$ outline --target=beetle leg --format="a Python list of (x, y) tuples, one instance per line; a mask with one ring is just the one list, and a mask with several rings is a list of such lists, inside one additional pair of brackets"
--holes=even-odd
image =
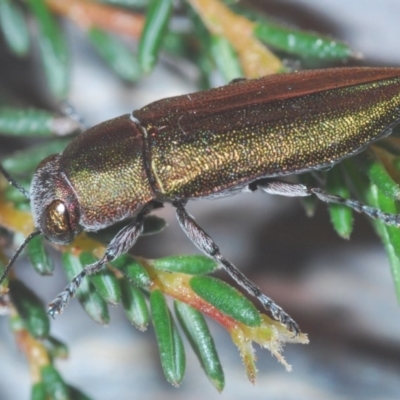
[(262, 293), (260, 288), (253, 283), (249, 279), (221, 254), (219, 248), (211, 238), (194, 220), (186, 211), (182, 203), (176, 202), (173, 204), (177, 211), (177, 218), (180, 225), (191, 241), (202, 251), (207, 255), (217, 261), (228, 273), (233, 279), (249, 293), (260, 301), (264, 308), (270, 311), (273, 317), (286, 326), (288, 330), (298, 335), (300, 331), (298, 324), (279, 306), (271, 299)]
[(102, 258), (96, 262), (88, 265), (78, 274), (71, 281), (59, 295), (49, 304), (48, 313), (52, 318), (56, 314), (62, 313), (70, 300), (75, 294), (76, 290), (80, 287), (82, 281), (85, 276), (96, 274), (106, 263), (114, 260), (120, 255), (125, 253), (135, 244), (143, 229), (144, 217), (149, 211), (149, 208), (146, 208), (140, 212), (135, 220), (121, 229), (109, 244)]
[(346, 199), (342, 197), (328, 193), (322, 189), (315, 187), (311, 187), (303, 184), (286, 182), (274, 180), (255, 182), (256, 186), (267, 193), (293, 197), (301, 197), (315, 195), (322, 201), (328, 203), (342, 204), (356, 211), (356, 212), (365, 214), (372, 218), (380, 220), (386, 224), (400, 227), (400, 214), (391, 214), (383, 212), (376, 208), (368, 206), (354, 199)]

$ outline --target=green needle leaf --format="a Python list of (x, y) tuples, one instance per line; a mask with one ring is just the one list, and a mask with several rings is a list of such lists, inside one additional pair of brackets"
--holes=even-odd
[(139, 42), (138, 57), (139, 64), (143, 72), (147, 74), (152, 70), (157, 61), (160, 48), (168, 26), (173, 4), (172, 0), (151, 0), (150, 4), (147, 10), (145, 25)]
[[(348, 207), (338, 204), (329, 204), (328, 208), (333, 226), (339, 236), (345, 239), (349, 239), (351, 233), (353, 228), (353, 223), (354, 219), (352, 210)], [(340, 196), (344, 198), (350, 198), (350, 192), (348, 188), (340, 165), (337, 165), (330, 170), (327, 174), (327, 189), (328, 193)]]
[(142, 236), (155, 234), (160, 232), (166, 228), (167, 224), (165, 220), (159, 217), (153, 215), (149, 215), (144, 218), (144, 225), (142, 233)]
[(207, 276), (195, 276), (189, 282), (193, 291), (205, 300), (222, 312), (238, 321), (250, 326), (259, 326), (261, 323), (261, 319), (259, 313), (253, 304), (237, 290), (221, 280)]
[(16, 279), (11, 279), (9, 282), (9, 287), (11, 299), (17, 310), (26, 328), (33, 337), (38, 338), (44, 338), (48, 336), (50, 328), (49, 318), (40, 299), (23, 283)]
[[(392, 199), (385, 196), (377, 186), (368, 182), (366, 176), (360, 172), (359, 168), (355, 165), (356, 163), (353, 158), (352, 160), (345, 160), (346, 171), (349, 175), (356, 191), (359, 197), (368, 204), (385, 212), (398, 214), (397, 202)], [(385, 225), (382, 221), (369, 219), (375, 228), (375, 230), (381, 239), (387, 253), (391, 267), (392, 275), (394, 280), (398, 302), (400, 302), (400, 231), (397, 227)]]
[(0, 28), (2, 31), (7, 44), (12, 51), (18, 56), (22, 56), (26, 55), (29, 49), (29, 34), (26, 22), (23, 13), (17, 4), (9, 0), (0, 0)]
[(146, 330), (149, 322), (149, 312), (147, 304), (142, 290), (136, 287), (125, 279), (120, 279), (121, 290), (122, 294), (122, 302), (127, 319), (138, 329), (142, 331)]
[(88, 32), (88, 36), (98, 53), (121, 78), (135, 83), (141, 76), (141, 72), (136, 59), (131, 50), (127, 47), (124, 44), (120, 39), (109, 34), (97, 28), (92, 27)]
[(208, 257), (201, 255), (181, 255), (177, 256), (171, 256), (153, 260), (153, 265), (156, 269), (165, 271), (183, 273), (194, 275), (201, 274), (208, 274), (213, 272), (218, 269), (218, 265), (215, 261)]
[(69, 76), (68, 70), (69, 64), (66, 42), (56, 22), (50, 13), (46, 5), (44, 0), (27, 0), (27, 3), (35, 16), (39, 27), (39, 43), (42, 60), (46, 76), (50, 89), (55, 96), (60, 99), (66, 98), (68, 90)]
[(186, 359), (182, 340), (176, 328), (170, 313), (163, 293), (158, 289), (151, 292), (150, 299), (152, 318), (160, 353), (161, 363), (166, 379), (174, 386), (179, 386), (182, 380), (184, 375)]
[(27, 249), (28, 257), (34, 268), (40, 275), (51, 275), (54, 269), (54, 265), (51, 257), (49, 257), (44, 243), (44, 236), (36, 236), (27, 243)]
[(50, 112), (32, 108), (22, 109), (7, 107), (0, 107), (0, 134), (9, 136), (38, 137), (60, 136), (64, 136), (73, 132), (79, 128), (77, 122), (66, 116), (60, 116)]
[[(400, 229), (397, 227), (385, 225), (382, 221), (376, 220), (374, 222), (377, 227), (377, 231), (383, 243), (389, 258), (391, 266), (391, 270), (394, 281), (398, 301), (400, 302)], [(369, 203), (387, 213), (398, 213), (398, 208), (396, 203), (394, 200), (387, 197), (382, 193), (376, 185), (372, 185), (368, 194)]]
[(57, 358), (64, 359), (68, 358), (69, 353), (67, 345), (63, 342), (56, 338), (52, 336), (49, 336), (45, 339), (44, 344), (49, 354), (52, 358)]
[(147, 272), (133, 257), (128, 254), (124, 254), (115, 260), (110, 263), (113, 267), (121, 271), (127, 279), (139, 287), (145, 289), (149, 288), (151, 286), (152, 282)]
[(255, 21), (256, 25), (253, 33), (259, 39), (269, 45), (279, 50), (305, 58), (323, 59), (327, 61), (347, 59), (351, 57), (356, 58), (360, 58), (360, 54), (354, 51), (344, 42), (316, 33), (293, 28), (281, 25), (271, 21), (267, 18), (263, 17), (261, 13), (239, 6), (232, 7), (237, 10), (242, 14)]
[(30, 399), (33, 400), (45, 400), (47, 399), (46, 390), (45, 384), (42, 382), (38, 382), (34, 384), (31, 389), (31, 395)]
[(193, 349), (200, 361), (202, 367), (209, 379), (219, 392), (223, 390), (225, 382), (223, 370), (215, 346), (215, 344), (203, 315), (197, 310), (186, 304), (179, 301), (175, 301), (174, 304), (176, 314), (181, 325)]
[(68, 139), (57, 139), (49, 142), (41, 144), (37, 146), (33, 146), (25, 150), (15, 152), (10, 156), (3, 159), (2, 162), (3, 167), (11, 174), (15, 175), (32, 173), (43, 159), (49, 155), (59, 153), (66, 147), (70, 140)]
[(69, 389), (59, 373), (53, 365), (47, 365), (41, 369), (42, 380), (44, 384), (46, 392), (49, 398), (53, 400), (71, 400)]
[(222, 36), (218, 35), (211, 35), (211, 53), (218, 68), (222, 73), (228, 83), (234, 79), (239, 78), (243, 76), (243, 72), (237, 55), (232, 46), (228, 40)]
[(78, 389), (70, 385), (68, 385), (68, 389), (70, 394), (70, 399), (73, 400), (90, 400), (92, 399)]
[(370, 151), (365, 151), (358, 156), (356, 160), (362, 170), (375, 185), (388, 197), (398, 200), (400, 199), (400, 186), (394, 181), (386, 170), (384, 166), (374, 154)]

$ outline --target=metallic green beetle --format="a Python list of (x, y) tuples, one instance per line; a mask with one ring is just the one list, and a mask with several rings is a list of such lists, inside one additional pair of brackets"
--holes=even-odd
[[(132, 113), (102, 123), (84, 132), (70, 143), (63, 153), (46, 158), (38, 167), (32, 181), (30, 196), (36, 231), (29, 238), (42, 232), (53, 243), (68, 244), (81, 231), (97, 231), (129, 217), (135, 217), (114, 238), (99, 261), (84, 268), (48, 307), (51, 315), (61, 313), (85, 276), (96, 273), (107, 262), (126, 252), (134, 245), (142, 230), (144, 216), (161, 203), (170, 202), (175, 207), (180, 225), (195, 245), (206, 254), (214, 259), (244, 288), (267, 308), (275, 318), (296, 334), (300, 331), (295, 321), (248, 279), (231, 263), (222, 256), (216, 244), (186, 212), (184, 203), (193, 198), (213, 198), (234, 194), (240, 191), (261, 189), (265, 192), (288, 196), (308, 196), (314, 194), (323, 201), (343, 204), (388, 224), (400, 226), (400, 216), (387, 214), (358, 202), (330, 195), (320, 189), (276, 180), (280, 177), (328, 167), (363, 150), (372, 142), (390, 134), (392, 127), (400, 121), (400, 68), (338, 68), (276, 75), (253, 80), (241, 80), (216, 89), (160, 100)], [(10, 262), (2, 280), (21, 249), (20, 248)]]

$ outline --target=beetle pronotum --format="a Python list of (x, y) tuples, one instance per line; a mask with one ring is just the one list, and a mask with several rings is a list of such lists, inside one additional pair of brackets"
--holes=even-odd
[[(175, 207), (179, 223), (192, 242), (207, 255), (215, 259), (245, 290), (258, 299), (273, 316), (297, 335), (299, 328), (295, 321), (222, 255), (217, 245), (185, 210), (185, 203), (191, 199), (231, 195), (240, 191), (260, 189), (268, 193), (290, 196), (316, 196), (324, 202), (342, 204), (391, 225), (400, 226), (400, 215), (387, 214), (358, 202), (331, 195), (319, 188), (281, 181), (275, 178), (328, 167), (363, 150), (372, 142), (386, 136), (400, 119), (400, 68), (338, 68), (276, 75), (252, 80), (241, 80), (219, 88), (161, 100), (126, 115), (102, 123), (86, 131), (73, 140), (61, 154), (53, 155), (42, 161), (35, 172), (29, 195), (36, 229), (12, 257), (0, 281), (4, 278), (25, 244), (36, 234), (43, 234), (53, 243), (69, 244), (80, 231), (97, 231), (129, 217), (134, 219), (118, 232), (99, 261), (84, 268), (49, 306), (50, 316), (62, 312), (85, 276), (96, 273), (108, 262), (129, 250), (142, 232), (144, 216), (161, 203), (169, 202)], [(23, 191), (1, 167), (3, 173), (10, 182)]]

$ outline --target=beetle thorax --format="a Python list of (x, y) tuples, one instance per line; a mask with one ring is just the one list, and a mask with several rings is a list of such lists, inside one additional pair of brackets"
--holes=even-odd
[(35, 227), (39, 229), (49, 240), (55, 243), (65, 244), (71, 242), (74, 237), (81, 231), (79, 224), (79, 204), (72, 188), (68, 181), (67, 177), (61, 171), (59, 165), (60, 155), (52, 155), (41, 162), (36, 171), (33, 177), (30, 193), (31, 199), (31, 206)]

